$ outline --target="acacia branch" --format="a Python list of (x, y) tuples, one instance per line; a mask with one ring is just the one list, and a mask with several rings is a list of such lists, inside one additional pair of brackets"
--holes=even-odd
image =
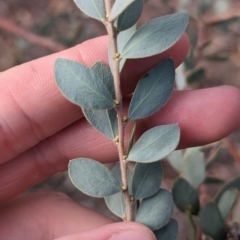
[(116, 33), (114, 29), (114, 23), (107, 21), (111, 11), (111, 7), (112, 3), (111, 0), (105, 0), (106, 14), (106, 18), (105, 23), (106, 27), (109, 37), (110, 45), (112, 53), (113, 61), (113, 69), (114, 85), (116, 98), (115, 100), (116, 106), (115, 108), (117, 113), (118, 125), (118, 152), (120, 164), (121, 171), (122, 183), (123, 184), (122, 188), (124, 199), (126, 206), (126, 221), (133, 221), (133, 208), (128, 191), (127, 172), (127, 161), (124, 155), (124, 127), (122, 107), (122, 97), (120, 79), (120, 72), (119, 67), (120, 59), (118, 55)]

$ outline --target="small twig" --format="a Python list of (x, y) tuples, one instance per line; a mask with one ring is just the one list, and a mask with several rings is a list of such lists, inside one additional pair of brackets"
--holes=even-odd
[(124, 124), (122, 108), (122, 99), (120, 79), (120, 71), (119, 66), (120, 60), (119, 55), (117, 50), (117, 46), (116, 33), (114, 29), (113, 23), (108, 21), (108, 18), (110, 14), (111, 10), (112, 0), (105, 0), (106, 12), (106, 18), (105, 23), (106, 27), (109, 37), (110, 45), (113, 57), (113, 73), (115, 93), (116, 97), (115, 102), (115, 108), (117, 113), (118, 125), (118, 152), (120, 164), (121, 171), (122, 183), (123, 184), (122, 188), (124, 199), (126, 206), (126, 221), (133, 221), (133, 205), (130, 200), (128, 189), (127, 174), (127, 162), (125, 158), (124, 151)]
[(29, 42), (33, 44), (41, 46), (51, 51), (56, 52), (66, 49), (66, 47), (47, 38), (39, 36), (24, 29), (16, 25), (10, 21), (6, 19), (2, 18), (0, 18), (0, 29), (2, 29), (11, 33), (19, 37), (21, 37), (25, 39)]
[(194, 240), (197, 240), (196, 229), (197, 231), (196, 226), (193, 219), (191, 212), (189, 208), (186, 208), (185, 213), (186, 216), (190, 227), (191, 234)]

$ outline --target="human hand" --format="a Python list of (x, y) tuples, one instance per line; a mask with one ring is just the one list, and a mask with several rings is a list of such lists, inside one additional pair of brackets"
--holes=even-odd
[[(117, 155), (114, 145), (89, 125), (83, 117), (81, 110), (66, 100), (58, 90), (54, 80), (53, 69), (54, 60), (58, 57), (79, 61), (89, 66), (100, 59), (107, 64), (107, 37), (101, 37), (86, 42), (74, 48), (18, 66), (0, 74), (0, 146), (1, 150), (0, 163), (0, 233), (1, 239), (7, 240), (18, 239), (59, 239), (63, 240), (88, 239), (102, 240), (109, 239), (113, 236), (117, 237), (119, 233), (125, 234), (129, 231), (139, 235), (123, 236), (124, 239), (154, 239), (152, 233), (145, 227), (135, 223), (112, 223), (113, 221), (94, 212), (77, 205), (64, 195), (55, 193), (47, 193), (27, 194), (19, 197), (15, 197), (24, 191), (54, 174), (67, 169), (69, 159), (80, 157), (93, 158), (103, 163), (113, 161)], [(204, 144), (223, 138), (240, 125), (240, 112), (235, 110), (240, 108), (240, 91), (232, 87), (219, 87), (209, 89), (179, 92), (175, 91), (169, 103), (155, 115), (142, 122), (139, 131), (162, 124), (178, 122), (181, 129), (181, 139), (179, 147), (186, 147)], [(170, 57), (174, 59), (176, 66), (182, 62), (188, 52), (188, 41), (185, 34), (174, 47), (162, 54), (151, 58), (132, 61), (128, 61), (122, 84), (125, 95), (131, 93), (139, 77), (164, 58)], [(126, 77), (131, 75), (131, 79)]]

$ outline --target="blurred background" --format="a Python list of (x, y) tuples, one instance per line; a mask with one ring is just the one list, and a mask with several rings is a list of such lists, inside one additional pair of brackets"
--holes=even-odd
[[(139, 25), (153, 18), (172, 13), (184, 11), (188, 12), (190, 16), (190, 22), (187, 30), (191, 41), (191, 48), (185, 63), (177, 69), (176, 85), (177, 89), (195, 89), (227, 84), (240, 87), (240, 0), (147, 0)], [(103, 25), (80, 12), (75, 5), (72, 0), (7, 0), (0, 0), (0, 72), (29, 61), (70, 47), (92, 38), (105, 34), (105, 30)], [(216, 176), (226, 181), (240, 174), (240, 130), (235, 132), (219, 143), (221, 149), (216, 162), (210, 172), (211, 176)], [(75, 189), (69, 181), (66, 173), (62, 173), (33, 188), (32, 191), (41, 189), (63, 191), (77, 201), (86, 206), (108, 215), (112, 216), (105, 206), (103, 201), (88, 198)], [(179, 174), (169, 165), (167, 161), (162, 161), (165, 172), (165, 178), (163, 186), (170, 189), (174, 178)], [(200, 190), (203, 201), (209, 201), (220, 186), (211, 184)], [(176, 210), (175, 215), (180, 225), (179, 239), (184, 239), (183, 234), (188, 228), (184, 216)], [(229, 219), (234, 218), (240, 222), (240, 203), (237, 203), (234, 210)], [(204, 151), (206, 158), (215, 150), (215, 145)]]

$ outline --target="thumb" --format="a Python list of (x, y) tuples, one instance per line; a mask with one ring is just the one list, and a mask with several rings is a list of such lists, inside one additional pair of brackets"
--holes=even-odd
[(121, 223), (116, 223), (110, 224), (97, 228), (85, 231), (77, 234), (65, 236), (60, 238), (54, 239), (57, 240), (156, 240), (156, 239), (152, 231), (148, 228), (143, 225), (137, 223), (131, 222), (119, 222)]

